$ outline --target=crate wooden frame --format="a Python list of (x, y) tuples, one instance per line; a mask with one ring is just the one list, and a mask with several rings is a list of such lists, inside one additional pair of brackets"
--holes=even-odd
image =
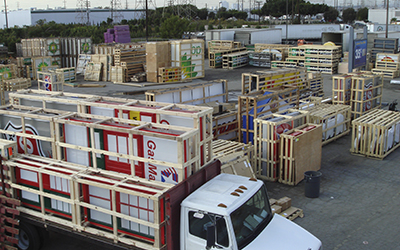
[(352, 83), (351, 85), (353, 75), (349, 74), (342, 74), (344, 75), (333, 76), (332, 79), (332, 103), (334, 104), (338, 104), (349, 105), (351, 101), (351, 89)]
[(380, 69), (388, 69), (399, 70), (399, 68), (400, 62), (381, 61), (376, 61), (375, 66), (375, 68)]
[(160, 67), (158, 70), (158, 82), (161, 83), (177, 82), (181, 82), (182, 80), (182, 68), (180, 67)]
[(127, 78), (126, 67), (118, 66), (111, 66), (110, 73), (110, 81), (115, 84), (122, 83), (123, 83), (127, 82)]
[[(299, 107), (299, 101), (300, 93), (299, 88), (290, 86), (280, 86), (282, 87), (273, 88), (266, 90), (262, 90), (251, 93), (247, 95), (243, 95), (238, 97), (238, 118), (239, 138), (239, 142), (247, 142), (251, 141), (250, 133), (254, 134), (255, 130), (249, 128), (252, 122), (248, 120), (252, 120), (254, 124), (255, 119), (263, 115), (270, 113), (274, 113), (286, 107), (296, 108)], [(258, 105), (258, 101), (259, 102), (270, 99), (268, 103), (262, 105)], [(244, 124), (243, 117), (245, 117), (246, 122)], [(264, 109), (260, 113), (259, 109)], [(243, 138), (245, 132), (246, 138)], [(269, 92), (269, 95), (264, 93)], [(250, 113), (253, 109), (253, 114)], [(285, 104), (281, 104), (282, 101)]]
[[(352, 121), (352, 136), (350, 152), (356, 155), (361, 155), (381, 160), (398, 148), (400, 145), (400, 113), (393, 111), (376, 109)], [(388, 151), (388, 130), (394, 128), (393, 145)], [(398, 141), (396, 144), (396, 136)]]
[[(322, 150), (322, 144), (321, 139), (322, 125), (308, 123), (301, 126), (283, 133), (281, 134), (280, 153), (279, 182), (285, 184), (292, 185), (296, 185), (304, 179), (304, 171), (315, 171), (319, 170), (321, 166)], [(302, 129), (314, 126), (313, 130), (306, 131)], [(297, 132), (301, 132), (302, 134), (295, 136), (291, 134)]]
[(249, 60), (248, 51), (243, 51), (241, 52), (231, 53), (223, 55), (223, 60), (222, 65), (223, 63), (223, 68), (228, 69), (234, 69), (246, 66), (247, 64), (248, 66)]
[(250, 163), (252, 161), (252, 157), (254, 150), (254, 145), (236, 142), (224, 140), (216, 140), (212, 142), (213, 152), (213, 158), (217, 159), (221, 161), (221, 171), (225, 173), (229, 173), (233, 174), (238, 175), (238, 170), (233, 166), (236, 164), (242, 162), (247, 162), (243, 164), (250, 164), (247, 169), (248, 171), (246, 176), (251, 178), (256, 178), (252, 167)]
[(208, 57), (209, 59), (209, 67), (212, 68), (222, 68), (223, 62), (223, 56), (227, 54), (239, 52), (247, 51), (247, 48), (243, 47), (242, 48), (238, 48), (226, 50), (219, 50), (209, 51)]
[(85, 68), (85, 72), (84, 79), (86, 81), (100, 81), (101, 79), (103, 65), (102, 63), (88, 62)]
[(242, 46), (241, 42), (237, 42), (229, 40), (210, 40), (212, 41), (208, 41), (208, 49), (209, 51), (220, 50), (224, 50), (236, 48), (240, 48)]
[(102, 65), (101, 79), (99, 80), (104, 81), (110, 81), (111, 79), (110, 75), (111, 67), (112, 66), (114, 65), (114, 55), (112, 54), (92, 54), (90, 60), (90, 62), (99, 63), (103, 64)]
[[(157, 102), (157, 96), (159, 95), (171, 93), (178, 93), (179, 97), (180, 100), (175, 103), (185, 104), (189, 104), (193, 102), (200, 101), (201, 103), (205, 103), (209, 101), (206, 100), (222, 96), (223, 98), (223, 102), (228, 102), (228, 81), (223, 79), (219, 79), (221, 80), (217, 80), (194, 84), (182, 87), (173, 88), (157, 90), (150, 90), (145, 92), (146, 97), (146, 101), (153, 101)], [(183, 101), (182, 100), (182, 92), (189, 90), (193, 90), (191, 89), (203, 89), (203, 96), (199, 98), (191, 100)], [(223, 93), (215, 95), (206, 96), (206, 93), (205, 88), (206, 88), (216, 83), (222, 83), (225, 91), (225, 93)]]
[[(189, 79), (197, 79), (205, 77), (205, 66), (204, 62), (205, 52), (205, 44), (204, 40), (200, 39), (189, 39), (185, 40), (174, 40), (170, 41), (171, 55), (171, 67), (182, 67), (182, 79), (186, 80)], [(200, 46), (196, 48), (196, 44), (200, 44)], [(194, 59), (193, 57), (196, 56), (200, 58)], [(182, 47), (188, 45), (188, 48), (184, 48)], [(184, 55), (187, 59), (182, 59)], [(199, 64), (195, 64), (194, 62), (199, 62)], [(196, 69), (196, 67), (200, 67), (200, 69)], [(191, 76), (187, 76), (188, 73)], [(192, 74), (196, 74), (195, 76)]]
[[(308, 108), (304, 110), (309, 112), (309, 122), (315, 124), (322, 124), (322, 146), (323, 146), (333, 141), (350, 133), (351, 129), (351, 105), (331, 104), (320, 104)], [(334, 124), (329, 127), (327, 125), (332, 118), (334, 120)], [(333, 136), (328, 138), (327, 137), (328, 132), (333, 130)], [(344, 117), (342, 122), (338, 122), (338, 116), (340, 115)], [(342, 126), (342, 128), (339, 127)]]
[[(86, 152), (91, 153), (93, 168), (98, 169), (97, 165), (96, 154), (100, 154), (110, 156), (122, 158), (130, 161), (130, 172), (133, 177), (135, 174), (135, 161), (154, 164), (163, 166), (176, 168), (178, 173), (178, 182), (182, 181), (185, 175), (185, 167), (188, 178), (193, 173), (200, 169), (200, 133), (197, 129), (166, 125), (162, 124), (154, 124), (149, 122), (135, 121), (127, 119), (114, 118), (87, 114), (69, 113), (61, 117), (54, 118), (56, 147), (58, 160), (63, 160), (63, 151), (69, 148)], [(138, 156), (134, 156), (133, 149), (133, 135), (143, 135), (176, 141), (177, 143), (177, 163), (170, 162), (147, 158)], [(101, 149), (96, 149), (94, 138), (95, 138), (95, 129), (99, 129), (105, 131), (110, 131), (128, 134), (130, 146), (127, 154), (113, 152)], [(63, 142), (60, 128), (67, 124), (87, 127), (89, 130), (91, 141), (90, 145), (86, 147)], [(181, 133), (177, 136), (166, 134), (156, 134), (152, 132), (139, 130), (145, 128), (154, 128), (172, 130)], [(187, 160), (185, 163), (184, 150), (186, 140), (188, 148)], [(128, 126), (124, 128), (117, 126), (122, 124)], [(112, 124), (116, 126), (109, 126)]]
[(5, 91), (17, 91), (17, 90), (30, 88), (32, 86), (31, 79), (29, 78), (13, 78), (15, 79), (3, 80), (3, 86)]
[[(214, 114), (212, 119), (214, 124), (212, 129), (213, 139), (216, 140), (220, 139), (226, 135), (233, 133), (233, 136), (232, 136), (228, 138), (223, 138), (226, 140), (233, 141), (237, 141), (238, 139), (239, 132), (238, 125), (238, 111), (236, 110), (230, 110), (226, 112), (221, 114), (215, 115)], [(227, 123), (223, 123), (219, 125), (218, 124), (219, 121), (236, 115), (236, 119), (232, 121)]]
[[(22, 206), (17, 208), (19, 211), (39, 219), (60, 224), (70, 228), (70, 230), (79, 232), (83, 231), (95, 235), (101, 235), (111, 240), (129, 245), (133, 245), (147, 249), (161, 249), (166, 246), (161, 243), (161, 229), (165, 228), (167, 218), (161, 218), (160, 207), (164, 200), (166, 191), (170, 189), (174, 185), (146, 180), (145, 179), (123, 175), (106, 171), (96, 170), (85, 166), (32, 155), (22, 155), (6, 161), (3, 163), (14, 171), (17, 168), (37, 173), (39, 181), (39, 189), (37, 190), (31, 188), (20, 184), (13, 178), (8, 183), (13, 189), (33, 193), (39, 195), (40, 205), (40, 209), (35, 209)], [(154, 207), (154, 223), (116, 211), (116, 193), (122, 193), (141, 197), (153, 201)], [(101, 188), (109, 190), (113, 209), (108, 209), (88, 203), (80, 199), (83, 185)], [(144, 241), (134, 236), (119, 233), (117, 219), (123, 219), (143, 225), (147, 226), (154, 229), (154, 241)], [(65, 197), (48, 192), (44, 189), (43, 178), (44, 174), (66, 179), (69, 183), (70, 191), (70, 197)], [(113, 226), (112, 230), (104, 229), (92, 226), (84, 220), (84, 209), (89, 209), (107, 214), (112, 216), (112, 222)], [(59, 217), (49, 212), (45, 211), (44, 202), (44, 198), (48, 198), (67, 203), (71, 205), (71, 218)], [(12, 197), (17, 197), (16, 191)]]
[[(259, 71), (248, 73), (242, 73), (242, 95), (253, 92), (254, 91), (258, 91), (263, 89), (267, 89), (280, 86), (289, 85), (293, 86), (294, 85), (298, 86), (301, 89), (308, 88), (308, 85), (306, 71), (301, 68), (292, 69), (284, 68), (282, 69), (276, 69), (263, 71)], [(254, 81), (254, 86), (252, 86), (253, 84)]]
[(69, 68), (65, 68), (55, 69), (56, 73), (61, 74), (63, 78), (63, 82), (75, 82), (76, 80), (76, 69), (75, 67), (71, 67)]
[[(260, 117), (254, 120), (254, 159), (253, 166), (255, 174), (258, 178), (270, 181), (277, 181), (279, 178), (280, 146), (280, 138), (275, 132), (277, 127), (290, 122), (291, 127), (297, 127), (309, 123), (309, 118), (308, 113), (309, 112), (295, 109), (288, 109), (275, 114), (271, 114), (266, 116)], [(271, 119), (275, 119), (280, 117), (280, 121), (274, 121)], [(264, 135), (264, 125), (266, 130)]]
[(386, 78), (393, 79), (399, 76), (400, 74), (400, 70), (398, 69), (384, 68), (386, 69), (380, 68), (373, 68), (375, 69), (371, 69), (371, 71), (373, 74), (382, 75)]
[(286, 61), (271, 61), (271, 68), (296, 68), (300, 65), (296, 62)]
[(161, 102), (156, 102), (112, 97), (92, 95), (72, 93), (62, 92), (53, 92), (50, 96), (47, 91), (39, 90), (24, 90), (9, 94), (10, 102), (15, 105), (20, 104), (23, 99), (33, 100), (37, 100), (43, 109), (48, 109), (49, 104), (54, 103), (59, 103), (71, 105), (76, 105), (76, 112), (86, 114), (91, 107), (110, 108), (118, 111), (118, 118), (123, 118), (123, 111), (143, 112), (156, 114), (156, 123), (163, 123), (162, 115), (192, 119), (193, 123), (192, 127), (199, 130), (202, 137), (200, 141), (200, 155), (202, 165), (211, 161), (211, 157), (206, 157), (212, 153), (206, 150), (211, 150), (211, 142), (213, 138), (213, 130), (212, 126), (213, 114), (212, 116), (213, 109), (208, 107), (179, 104), (173, 104)]
[(46, 72), (42, 71), (37, 71), (37, 78), (38, 88), (39, 90), (56, 91), (63, 91), (63, 88), (64, 78), (63, 74), (60, 74), (53, 71)]
[[(0, 65), (0, 67), (1, 79), (6, 80), (8, 80), (16, 78), (18, 76), (17, 72), (17, 68), (18, 68), (16, 64), (9, 64), (5, 65)], [(7, 77), (4, 76), (8, 75), (7, 76)], [(5, 73), (7, 72), (8, 74)]]
[[(370, 75), (365, 74), (361, 75), (352, 76), (351, 98), (352, 115), (353, 119), (357, 118), (370, 111), (374, 109), (380, 108), (382, 104), (382, 98), (383, 86), (384, 78), (380, 75)], [(366, 84), (369, 79), (372, 79), (373, 84), (371, 88), (365, 88)], [(363, 98), (369, 93), (371, 93), (371, 98), (365, 99)], [(372, 106), (368, 109), (368, 103)], [(375, 105), (372, 104), (375, 102)]]
[[(18, 142), (4, 139), (0, 139), (0, 152), (2, 159), (1, 157), (2, 162), (11, 158), (18, 154), (17, 143)], [(7, 168), (3, 167), (2, 170), (4, 174), (4, 179), (0, 180), (3, 181), (7, 181), (13, 180), (15, 176), (13, 171), (9, 168)], [(5, 185), (4, 190), (7, 194), (11, 194), (10, 195), (14, 193), (14, 191), (10, 185)], [(2, 185), (0, 186), (0, 193), (3, 189)]]

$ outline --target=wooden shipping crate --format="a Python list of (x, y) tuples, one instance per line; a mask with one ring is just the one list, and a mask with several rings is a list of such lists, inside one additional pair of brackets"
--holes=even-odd
[(400, 113), (386, 110), (375, 109), (368, 113), (363, 115), (352, 121), (352, 139), (350, 152), (354, 154), (362, 155), (378, 159), (382, 159), (399, 147), (400, 143)]
[(111, 66), (110, 78), (111, 82), (115, 83), (125, 83), (126, 81), (126, 67), (118, 66)]
[(249, 59), (247, 50), (242, 52), (239, 52), (227, 54), (223, 55), (223, 68), (230, 69), (234, 69), (246, 66), (247, 64), (248, 66)]
[[(135, 121), (128, 119), (114, 118), (94, 115), (73, 113), (59, 118), (54, 119), (57, 156), (58, 159), (70, 162), (121, 173), (153, 180), (175, 184), (185, 179), (195, 172), (200, 169), (200, 134), (198, 129), (188, 128), (141, 121)], [(65, 137), (64, 141), (61, 136)]]
[(362, 75), (357, 75), (352, 77), (351, 96), (352, 117), (353, 119), (357, 118), (366, 113), (374, 109), (380, 108), (382, 103), (383, 79), (382, 75), (369, 75), (366, 74)]
[(282, 86), (280, 87), (273, 88), (266, 90), (262, 90), (250, 93), (250, 94), (239, 96), (238, 105), (238, 117), (239, 137), (239, 141), (247, 143), (253, 142), (254, 132), (254, 120), (258, 117), (274, 113), (290, 108), (295, 108), (299, 107), (299, 99), (300, 93), (297, 87)]
[(320, 104), (303, 110), (310, 112), (309, 113), (309, 122), (314, 124), (318, 124), (322, 125), (322, 145), (326, 145), (326, 144), (343, 136), (351, 132), (351, 106), (347, 105), (335, 104), (337, 105), (329, 104)]
[(296, 62), (286, 61), (272, 61), (271, 64), (271, 68), (296, 68), (300, 65)]
[[(119, 244), (133, 245), (146, 249), (162, 249), (166, 240), (165, 232), (167, 218), (163, 212), (165, 201), (165, 193), (174, 185), (165, 183), (150, 181), (140, 178), (89, 168), (85, 165), (75, 164), (63, 161), (31, 155), (20, 155), (2, 163), (17, 174), (9, 177), (10, 181), (8, 183), (13, 189), (12, 197), (19, 197), (22, 203), (18, 210), (30, 216), (62, 225), (73, 231), (84, 232), (94, 235), (98, 235), (113, 240)], [(141, 214), (140, 218), (132, 211), (134, 210)], [(30, 179), (25, 176), (34, 176)]]
[(227, 80), (220, 79), (212, 81), (189, 85), (184, 87), (171, 88), (167, 89), (156, 90), (152, 90), (145, 92), (146, 98), (147, 101), (164, 102), (174, 103), (189, 104), (193, 105), (205, 103), (213, 101), (217, 101), (221, 103), (228, 103), (228, 84)]
[[(46, 91), (30, 90), (25, 90), (14, 93), (10, 93), (10, 102), (15, 105), (17, 104), (34, 107), (41, 108), (59, 110), (63, 110), (71, 112), (87, 113), (111, 117), (125, 118), (138, 121), (147, 121), (151, 122), (198, 129), (200, 133), (200, 160), (202, 166), (211, 161), (211, 158), (206, 157), (212, 153), (206, 151), (211, 149), (211, 141), (213, 138), (213, 127), (210, 125), (213, 120), (212, 109), (208, 107), (196, 106), (180, 104), (174, 104), (162, 102), (154, 102), (139, 100), (82, 94), (62, 92), (53, 92), (50, 97)], [(235, 120), (238, 115), (234, 115)]]
[(383, 77), (391, 79), (397, 78), (398, 77), (400, 73), (399, 69), (385, 68), (373, 68), (375, 69), (371, 69), (371, 72), (378, 75), (383, 75)]
[(114, 65), (113, 60), (114, 62), (113, 55), (109, 55), (101, 54), (103, 55), (97, 54), (92, 54), (91, 57), (90, 62), (99, 63), (101, 63), (102, 64), (101, 81), (111, 81), (110, 73), (111, 69), (111, 67)]
[(166, 41), (162, 42), (148, 42), (146, 46), (146, 73), (147, 81), (152, 82), (159, 82), (158, 76), (159, 72), (159, 68), (165, 68), (171, 66), (171, 50), (169, 42)]
[(251, 178), (256, 178), (253, 171), (251, 164), (254, 147), (253, 145), (230, 141), (222, 140), (215, 140), (212, 144), (213, 149), (212, 150), (213, 154), (213, 158), (217, 159), (221, 161), (221, 173), (227, 173), (237, 175), (245, 176)]
[(235, 53), (240, 52), (246, 51), (248, 50), (244, 47), (240, 48), (238, 48), (226, 50), (219, 50), (209, 51), (209, 57), (208, 55), (209, 61), (209, 67), (212, 68), (222, 68), (223, 62), (223, 56), (227, 54)]
[(400, 63), (400, 54), (381, 53), (380, 53), (377, 53), (376, 55), (376, 59), (375, 63), (381, 62), (385, 62)]
[(75, 67), (70, 67), (72, 68), (66, 68), (56, 69), (56, 73), (59, 74), (61, 74), (63, 78), (63, 82), (72, 82), (76, 81), (76, 71)]
[(288, 69), (276, 69), (263, 71), (259, 71), (250, 73), (242, 73), (242, 94), (246, 94), (255, 91), (263, 90), (275, 87), (288, 85), (293, 86), (297, 86), (301, 89), (308, 88), (307, 83), (307, 78), (306, 71), (300, 68), (292, 69)]
[(352, 76), (354, 75), (348, 74), (343, 74), (345, 75), (333, 76), (332, 79), (332, 103), (335, 104), (340, 104), (349, 105), (351, 101), (351, 96)]
[(16, 79), (3, 80), (3, 86), (5, 91), (14, 91), (22, 89), (27, 89), (31, 87), (32, 86), (30, 78), (14, 78)]
[(158, 70), (158, 81), (156, 82), (162, 83), (177, 82), (181, 82), (182, 80), (182, 68), (180, 67), (160, 67)]
[(279, 182), (290, 185), (297, 185), (300, 181), (304, 179), (304, 172), (309, 171), (315, 171), (319, 170), (321, 166), (322, 150), (322, 142), (321, 138), (322, 132), (322, 125), (308, 123), (294, 129), (290, 130), (281, 134), (280, 151), (280, 167)]
[(222, 50), (227, 50), (237, 48), (243, 47), (242, 46), (241, 42), (237, 42), (228, 40), (210, 40), (212, 41), (208, 41), (208, 49), (209, 51)]
[(15, 64), (8, 64), (6, 65), (0, 65), (0, 69), (1, 79), (3, 80), (7, 80), (17, 78), (18, 74), (17, 73), (17, 65)]
[(189, 40), (178, 40), (170, 41), (171, 51), (171, 67), (182, 67), (182, 80), (190, 79), (205, 78), (204, 63), (204, 40), (200, 39), (191, 39)]
[(212, 131), (214, 140), (221, 139), (226, 140), (237, 141), (239, 133), (238, 128), (238, 114), (237, 110), (230, 110), (217, 115), (213, 115), (212, 122), (213, 126)]
[(49, 91), (63, 91), (64, 76), (63, 74), (59, 74), (53, 71), (47, 72), (38, 71), (37, 74), (38, 89)]
[(272, 114), (260, 117), (254, 120), (254, 160), (253, 167), (258, 178), (276, 182), (279, 178), (280, 145), (280, 135), (284, 132), (298, 127), (309, 122), (308, 112), (294, 109), (288, 109), (275, 114)]
[(89, 81), (101, 81), (102, 77), (102, 69), (104, 65), (101, 63), (88, 62), (86, 67), (85, 70), (84, 80)]

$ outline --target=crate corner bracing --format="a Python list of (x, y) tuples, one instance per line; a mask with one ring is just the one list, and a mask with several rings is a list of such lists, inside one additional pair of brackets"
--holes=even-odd
[(363, 115), (352, 121), (352, 136), (350, 152), (353, 154), (366, 156), (378, 159), (382, 159), (392, 152), (400, 146), (400, 113), (398, 112), (378, 109), (375, 109)]
[(211, 159), (208, 155), (207, 150), (211, 150), (212, 130), (211, 124), (212, 118), (212, 109), (207, 107), (195, 106), (183, 104), (177, 104), (129, 99), (90, 95), (63, 92), (52, 92), (52, 96), (48, 96), (47, 92), (39, 90), (25, 90), (14, 93), (10, 93), (10, 103), (38, 107), (44, 107), (49, 109), (62, 110), (87, 114), (98, 115), (111, 118), (121, 118), (138, 121), (147, 122), (198, 129), (200, 132), (200, 140), (199, 144), (200, 148), (200, 162), (202, 166), (208, 163)]
[(171, 67), (181, 67), (182, 73), (182, 80), (190, 79), (205, 78), (204, 61), (204, 40), (200, 39), (190, 39), (188, 40), (179, 40), (170, 42), (171, 50)]
[(298, 127), (304, 124), (308, 123), (309, 117), (308, 112), (306, 111), (294, 109), (287, 109), (276, 113), (262, 116), (254, 119), (254, 161), (253, 166), (257, 177), (270, 181), (277, 181), (279, 178), (280, 142), (280, 135), (287, 131)]

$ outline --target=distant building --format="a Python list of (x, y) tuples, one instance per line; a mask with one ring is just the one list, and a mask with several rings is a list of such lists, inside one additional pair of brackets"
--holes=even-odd
[[(16, 26), (21, 27), (25, 26), (29, 26), (32, 24), (31, 17), (31, 11), (29, 10), (19, 10), (17, 11), (7, 11), (7, 15), (8, 25), (9, 28)], [(4, 12), (0, 12), (0, 28), (6, 28), (6, 21), (5, 12), (3, 11)]]

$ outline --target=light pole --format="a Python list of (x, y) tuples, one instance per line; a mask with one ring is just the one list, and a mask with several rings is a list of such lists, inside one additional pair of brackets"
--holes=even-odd
[(256, 3), (258, 4), (258, 13), (259, 19), (258, 17), (259, 21), (258, 19), (260, 25), (260, 14), (261, 16), (260, 5), (261, 1), (257, 1)]
[(6, 0), (4, 0), (5, 9), (5, 13), (6, 25), (7, 30), (8, 28), (8, 24), (7, 9), (7, 5)]
[(286, 44), (288, 44), (288, 0), (286, 0)]
[(389, 11), (389, 0), (386, 0), (386, 27), (385, 38), (388, 38), (388, 27)]

